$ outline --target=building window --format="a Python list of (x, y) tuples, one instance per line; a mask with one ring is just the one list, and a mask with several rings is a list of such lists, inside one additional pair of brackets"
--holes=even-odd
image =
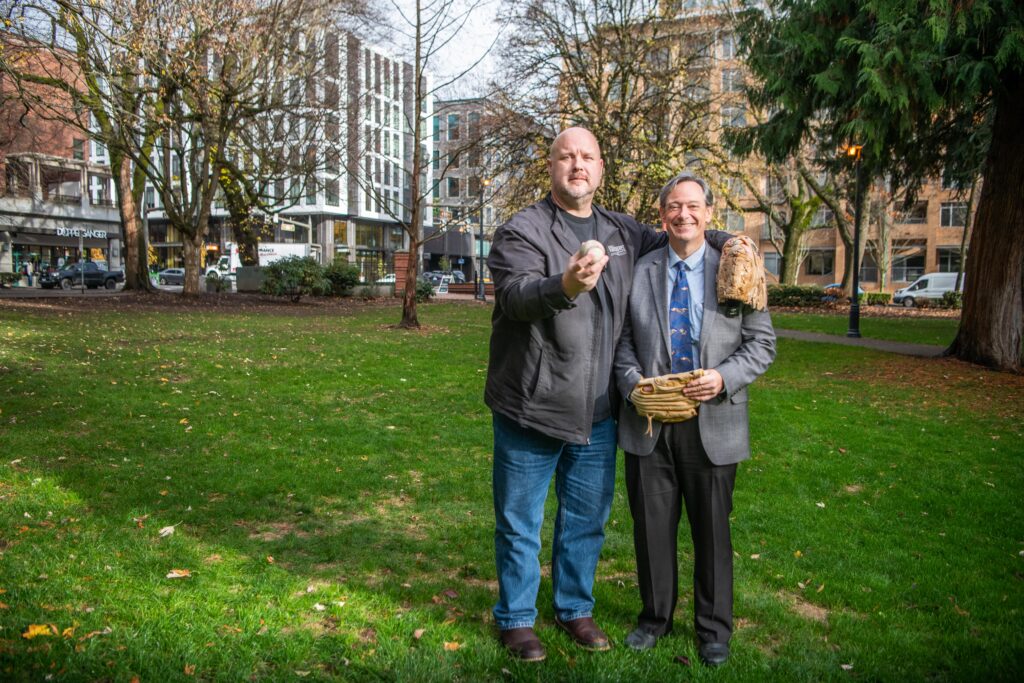
[(730, 106), (728, 107), (723, 107), (721, 111), (721, 122), (724, 127), (746, 127), (746, 111), (744, 107), (736, 106)]
[(440, 181), (435, 181), (433, 184), (433, 199), (437, 200), (440, 199)]
[(916, 203), (908, 209), (902, 212), (898, 217), (897, 221), (902, 224), (923, 224), (927, 222), (928, 201), (922, 201)]
[(812, 218), (810, 225), (813, 228), (826, 228), (832, 226), (833, 216), (833, 212), (827, 207), (819, 207)]
[(433, 142), (441, 142), (440, 125), (440, 120), (436, 115), (433, 119)]
[(448, 168), (453, 169), (460, 169), (460, 157), (457, 152), (449, 155), (449, 161)]
[(942, 176), (941, 188), (945, 190), (958, 190), (963, 188), (963, 183), (958, 179), (953, 178), (947, 169), (944, 169)]
[(834, 251), (830, 250), (811, 250), (806, 257), (805, 266), (805, 273), (808, 275), (832, 275), (834, 268)]
[(479, 195), (481, 186), (480, 183), (480, 178), (477, 176), (471, 176), (468, 180), (468, 193), (470, 197), (476, 197)]
[(861, 265), (859, 278), (861, 282), (878, 282), (878, 266), (874, 255), (868, 251), (864, 251), (863, 258)]
[(766, 252), (763, 254), (764, 260), (764, 266), (766, 271), (778, 277), (780, 276), (781, 256), (778, 252)]
[(447, 122), (448, 140), (457, 140), (460, 138), (459, 123), (459, 114), (449, 114), (447, 118)]
[(959, 272), (961, 261), (959, 247), (939, 247), (937, 251), (937, 267), (939, 272)]
[(727, 209), (724, 211), (723, 222), (726, 230), (733, 232), (743, 232), (745, 228), (745, 219), (742, 212), (731, 209)]
[(480, 114), (477, 112), (470, 112), (468, 119), (468, 133), (470, 141), (477, 141), (480, 136)]
[(447, 180), (448, 187), (447, 196), (450, 198), (458, 198), (460, 195), (460, 179), (456, 177), (449, 177)]
[(440, 157), (439, 150), (434, 149), (432, 153), (432, 167), (435, 171), (440, 169)]
[(903, 255), (897, 255), (893, 257), (892, 274), (892, 280), (896, 282), (907, 282), (912, 281), (924, 274), (925, 258), (923, 249)]
[(940, 212), (940, 225), (943, 227), (961, 227), (965, 225), (966, 213), (967, 207), (965, 202), (942, 202)]
[(73, 139), (72, 146), (72, 159), (84, 161), (85, 159), (85, 140), (81, 139)]
[(339, 181), (335, 179), (330, 181), (326, 185), (326, 203), (333, 206), (337, 206), (339, 203)]
[(735, 34), (731, 32), (722, 33), (719, 38), (719, 57), (722, 59), (733, 59), (736, 55), (736, 39)]
[(723, 69), (721, 73), (722, 92), (741, 92), (744, 85), (744, 79), (742, 70), (738, 69)]

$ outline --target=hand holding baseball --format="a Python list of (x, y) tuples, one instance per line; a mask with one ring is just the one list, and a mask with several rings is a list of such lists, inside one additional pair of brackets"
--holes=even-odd
[(608, 262), (608, 257), (602, 244), (595, 240), (589, 240), (582, 243), (579, 251), (572, 256), (562, 277), (563, 290), (568, 298), (574, 299), (579, 293), (593, 289), (596, 285), (601, 273)]

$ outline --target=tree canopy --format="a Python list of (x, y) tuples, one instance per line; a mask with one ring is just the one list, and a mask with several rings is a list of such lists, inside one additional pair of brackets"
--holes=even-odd
[(908, 202), (925, 178), (941, 175), (967, 184), (981, 170), (984, 182), (970, 249), (961, 328), (950, 352), (965, 360), (1005, 369), (1021, 369), (1024, 295), (1024, 154), (1024, 100), (1024, 6), (1016, 0), (771, 0), (765, 9), (749, 10), (741, 25), (741, 47), (756, 81), (749, 91), (752, 103), (775, 113), (765, 121), (736, 135), (738, 151), (758, 153), (777, 161), (809, 139), (818, 146), (820, 159), (829, 159), (829, 151), (850, 144), (863, 145), (863, 167), (872, 177), (887, 177), (893, 185), (905, 187)]

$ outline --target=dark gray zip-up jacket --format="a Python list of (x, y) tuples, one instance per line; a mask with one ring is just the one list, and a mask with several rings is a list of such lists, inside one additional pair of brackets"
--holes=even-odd
[[(571, 301), (564, 294), (560, 280), (571, 255), (579, 249), (579, 239), (559, 220), (557, 207), (550, 196), (518, 213), (496, 231), (488, 263), (495, 285), (496, 303), (493, 314), (485, 402), (494, 411), (549, 436), (576, 444), (586, 443), (590, 437), (594, 407), (595, 368), (600, 365), (595, 346), (600, 312), (597, 290), (582, 293)], [(605, 247), (610, 259), (600, 278), (610, 306), (612, 340), (607, 346), (612, 352), (621, 333), (636, 260), (642, 255), (667, 243), (667, 235), (643, 226), (627, 215), (611, 212), (595, 205), (593, 210), (597, 218), (597, 238)]]

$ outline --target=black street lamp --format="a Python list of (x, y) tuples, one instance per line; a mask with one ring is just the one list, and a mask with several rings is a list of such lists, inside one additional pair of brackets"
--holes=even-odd
[(479, 203), (479, 227), (478, 246), (479, 252), (478, 275), (478, 292), (476, 298), (481, 301), (486, 301), (484, 277), (484, 196), (486, 188), (490, 185), (490, 180), (485, 178), (480, 180)]
[(859, 298), (860, 265), (859, 251), (862, 219), (861, 196), (861, 159), (862, 145), (851, 145), (846, 150), (847, 156), (855, 157), (855, 192), (854, 233), (852, 263), (853, 273), (851, 299), (847, 337), (861, 338), (859, 326), (860, 313)]

